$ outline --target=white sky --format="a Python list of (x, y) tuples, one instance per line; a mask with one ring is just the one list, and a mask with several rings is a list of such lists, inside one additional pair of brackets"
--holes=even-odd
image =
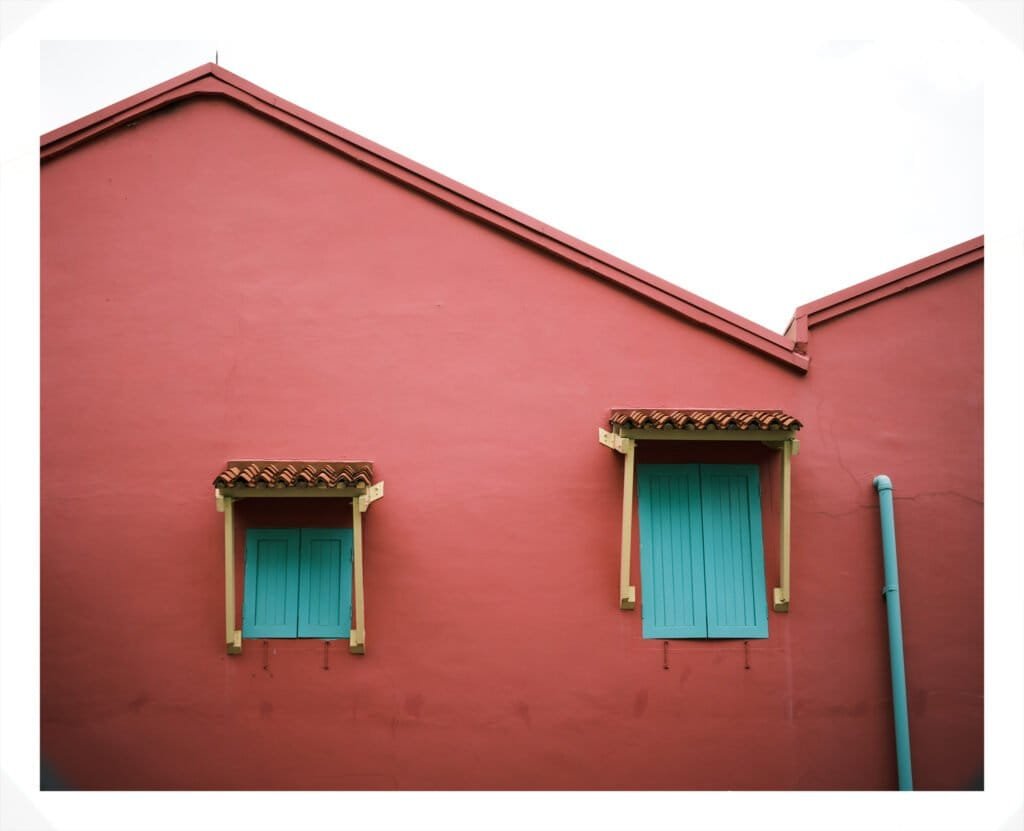
[[(987, 387), (987, 417), (1021, 410), (1024, 251), (1022, 85), (1024, 14), (1020, 0), (846, 0), (735, 2), (344, 2), (95, 2), (91, 0), (0, 0), (0, 91), (3, 95), (0, 169), (0, 331), (6, 401), (38, 401), (38, 136), (49, 130), (213, 59), (272, 92), (778, 332), (783, 330), (796, 306), (985, 232), (986, 236), (986, 377), (1006, 380)], [(0, 532), (2, 536), (2, 816), (4, 828), (328, 828), (341, 816), (358, 818), (360, 827), (659, 828), (682, 814), (702, 828), (753, 827), (765, 829), (900, 827), (907, 831), (1020, 826), (1022, 660), (1020, 551), (1021, 453), (1018, 443), (986, 458), (986, 566), (999, 559), (998, 579), (986, 582), (986, 793), (975, 797), (917, 794), (898, 803), (879, 795), (803, 794), (791, 801), (753, 795), (643, 795), (642, 799), (449, 798), (410, 794), (384, 796), (181, 795), (174, 797), (35, 794), (38, 733), (38, 560), (23, 553), (38, 551), (38, 505), (15, 472), (38, 465), (38, 415), (35, 407), (0, 407), (7, 445)]]

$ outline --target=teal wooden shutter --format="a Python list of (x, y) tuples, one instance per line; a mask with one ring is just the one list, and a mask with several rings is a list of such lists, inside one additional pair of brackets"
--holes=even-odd
[(707, 637), (704, 566), (702, 548), (700, 478), (698, 465), (638, 464), (638, 495), (639, 507), (643, 637)]
[(707, 635), (711, 637), (766, 638), (768, 633), (759, 487), (759, 471), (757, 465), (700, 465), (700, 474), (707, 617)]
[(249, 638), (286, 637), (294, 638), (296, 633), (299, 569), (299, 531), (294, 529), (250, 529), (246, 534), (245, 577), (243, 612), (243, 636)]
[(351, 625), (352, 558), (352, 529), (303, 529), (301, 536), (300, 572), (298, 596), (298, 636), (328, 638), (349, 637)]

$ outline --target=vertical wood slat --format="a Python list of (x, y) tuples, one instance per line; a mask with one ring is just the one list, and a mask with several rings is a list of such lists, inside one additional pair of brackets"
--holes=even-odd
[(298, 637), (336, 638), (349, 635), (351, 624), (352, 560), (352, 531), (348, 529), (302, 529), (301, 534), (298, 616)]
[(705, 637), (707, 633), (700, 476), (698, 465), (653, 465), (639, 465), (638, 473), (641, 549), (641, 579), (643, 583), (642, 625), (644, 637)]
[(705, 581), (707, 602), (707, 633), (709, 637), (731, 637), (758, 638), (767, 637), (767, 612), (760, 508), (759, 471), (756, 465), (701, 465), (701, 505), (704, 540)]
[(246, 536), (245, 593), (243, 603), (243, 635), (248, 638), (257, 637), (278, 637), (293, 638), (297, 636), (300, 545), (300, 531), (296, 529), (250, 529)]

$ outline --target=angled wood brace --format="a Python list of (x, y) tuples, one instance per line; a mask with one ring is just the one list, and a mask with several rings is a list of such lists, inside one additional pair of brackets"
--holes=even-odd
[(790, 556), (791, 534), (791, 458), (799, 452), (799, 441), (791, 438), (781, 442), (781, 504), (780, 527), (780, 586), (773, 588), (773, 609), (777, 612), (788, 612), (790, 600)]

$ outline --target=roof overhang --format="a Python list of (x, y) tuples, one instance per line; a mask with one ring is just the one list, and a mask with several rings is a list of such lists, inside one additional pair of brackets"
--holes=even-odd
[(357, 461), (254, 460), (234, 460), (228, 462), (212, 483), (220, 496), (236, 499), (255, 498), (336, 498), (369, 496), (372, 501), (382, 495), (383, 483), (373, 484), (373, 466), (371, 462)]
[(778, 409), (753, 410), (721, 409), (632, 408), (612, 410), (609, 419), (611, 431), (599, 429), (599, 439), (603, 444), (618, 449), (615, 445), (623, 439), (690, 441), (740, 441), (779, 442), (794, 439), (802, 424), (798, 419)]

